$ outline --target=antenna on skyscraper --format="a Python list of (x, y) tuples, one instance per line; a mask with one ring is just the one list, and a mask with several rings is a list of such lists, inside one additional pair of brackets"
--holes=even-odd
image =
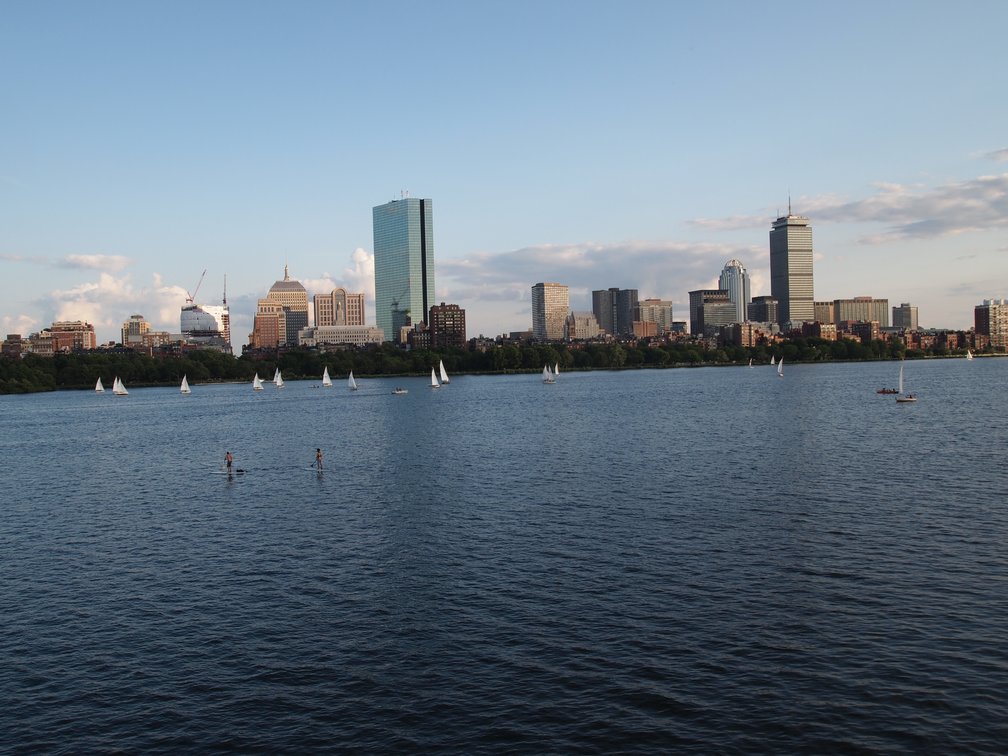
[(223, 303), (224, 307), (225, 306), (227, 305), (226, 296), (226, 273), (224, 276)]
[(790, 192), (788, 189), (788, 216), (790, 217), (792, 213), (791, 204), (791, 199)]

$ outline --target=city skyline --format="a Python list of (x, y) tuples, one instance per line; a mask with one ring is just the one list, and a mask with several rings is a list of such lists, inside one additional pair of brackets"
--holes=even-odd
[[(298, 15), (263, 4), (219, 4), (196, 15), (195, 6), (175, 6), (11, 7), (0, 35), (0, 89), (9, 108), (0, 130), (6, 150), (0, 181), (0, 331), (25, 334), (62, 319), (94, 322), (101, 342), (116, 339), (124, 318), (142, 312), (155, 329), (174, 331), (180, 306), (206, 267), (201, 302), (219, 303), (226, 274), (234, 348), (240, 349), (273, 271), (288, 263), (311, 295), (341, 287), (366, 294), (368, 323), (375, 322), (370, 207), (408, 191), (438, 200), (437, 285), (431, 302), (455, 302), (466, 310), (469, 335), (525, 330), (531, 318), (530, 286), (538, 280), (568, 283), (572, 310), (589, 310), (592, 290), (617, 285), (688, 310), (688, 291), (715, 287), (724, 262), (736, 257), (750, 273), (752, 296), (770, 294), (767, 230), (788, 204), (815, 225), (815, 299), (829, 301), (867, 295), (918, 306), (921, 327), (969, 328), (976, 303), (1004, 296), (1008, 281), (1006, 104), (995, 93), (1008, 60), (997, 36), (1008, 12), (1001, 3), (974, 3), (969, 14), (951, 16), (938, 3), (857, 4), (841, 9), (782, 3), (771, 9), (738, 3), (682, 8), (647, 2), (625, 8), (564, 4), (473, 7), (449, 3), (432, 14), (416, 7), (336, 8), (307, 1)], [(782, 46), (766, 46), (781, 18), (798, 13), (810, 32)], [(802, 96), (801, 128), (780, 119), (780, 104), (792, 92)], [(425, 60), (424, 86), (406, 90), (398, 85), (413, 59)]]

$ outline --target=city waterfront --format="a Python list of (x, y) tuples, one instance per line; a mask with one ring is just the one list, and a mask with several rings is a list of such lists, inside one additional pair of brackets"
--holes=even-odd
[[(781, 379), (770, 366), (565, 373), (548, 386), (536, 375), (458, 377), (435, 391), (419, 378), (362, 380), (358, 392), (301, 381), (255, 393), (249, 385), (194, 386), (190, 397), (171, 389), (133, 389), (127, 398), (73, 391), (0, 398), (5, 475), (0, 537), (3, 559), (0, 744), (22, 751), (283, 750), (609, 752), (616, 750), (1002, 752), (1008, 737), (1008, 652), (1001, 637), (1008, 618), (1008, 476), (1003, 459), (1008, 443), (1008, 359), (907, 361), (904, 380), (920, 401), (903, 406), (875, 389), (896, 385), (898, 362), (786, 365)], [(243, 473), (228, 477), (222, 464), (227, 450)], [(321, 476), (311, 466), (318, 446), (325, 456)]]

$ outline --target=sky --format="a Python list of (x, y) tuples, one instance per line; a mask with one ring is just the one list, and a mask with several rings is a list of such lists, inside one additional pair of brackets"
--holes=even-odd
[(770, 294), (768, 236), (772, 219), (788, 210), (809, 217), (813, 228), (815, 300), (870, 296), (917, 305), (922, 327), (970, 328), (976, 303), (1008, 296), (1008, 2), (625, 2), (271, 2), (40, 2), (0, 4), (0, 332), (28, 334), (61, 319), (93, 322), (100, 342), (118, 340), (122, 321), (139, 312), (157, 329), (176, 332), (188, 292), (205, 304), (219, 304), (226, 281), (235, 347), (245, 343), (257, 302), (287, 267), (312, 295), (340, 286), (366, 294), (369, 323), (374, 323), (371, 207), (408, 194), (433, 200), (436, 299), (465, 307), (469, 337), (531, 328), (530, 286), (543, 280), (569, 284), (572, 309), (591, 310), (591, 290), (618, 287), (673, 301), (675, 319), (688, 320), (688, 290), (714, 287), (725, 262), (737, 257), (750, 273), (753, 295)]

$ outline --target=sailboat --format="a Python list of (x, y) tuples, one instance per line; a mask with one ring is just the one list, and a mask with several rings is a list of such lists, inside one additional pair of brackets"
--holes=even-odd
[(352, 371), (350, 371), (348, 379), (348, 386), (351, 391), (357, 391), (358, 387), (353, 375)]
[(903, 394), (903, 366), (901, 363), (899, 377), (899, 396), (896, 397), (896, 402), (903, 403), (916, 402), (917, 400), (915, 395), (911, 393)]
[(280, 370), (277, 368), (274, 378), (274, 383), (277, 389), (282, 389), (284, 386), (284, 384)]
[(782, 356), (782, 359), (778, 362), (777, 367), (777, 373), (778, 377), (782, 378), (783, 376), (783, 365), (784, 361)]
[(974, 356), (971, 350), (967, 348), (967, 352), (965, 358), (965, 359), (969, 360), (973, 360)]
[(432, 368), (431, 375), (431, 389), (440, 388), (440, 385), (436, 376), (434, 367)]
[(555, 383), (555, 378), (552, 374), (548, 365), (544, 365), (542, 376), (543, 382), (550, 384)]
[(772, 354), (771, 356), (770, 364), (771, 366), (775, 365), (775, 358)]
[(443, 360), (439, 360), (439, 364), (440, 380), (441, 384), (446, 384), (450, 383), (449, 377), (446, 372)]
[(113, 386), (112, 390), (114, 395), (121, 396), (125, 396), (129, 394), (121, 380), (116, 376), (114, 380)]
[(183, 394), (191, 394), (191, 390), (188, 383), (187, 379), (187, 375), (184, 375), (180, 386), (180, 392)]
[(326, 366), (323, 373), (322, 382), (322, 386), (326, 388), (331, 387), (333, 384), (329, 375), (327, 366)]
[(751, 368), (753, 367), (752, 363), (753, 361), (751, 357), (749, 360), (748, 367)]
[(559, 374), (559, 366), (558, 362), (556, 363), (555, 363), (553, 375), (554, 375), (554, 380)]
[(97, 380), (94, 391), (97, 393), (103, 393), (105, 390), (100, 377)]
[(264, 389), (262, 380), (256, 372), (253, 381), (253, 389), (256, 391), (263, 391)]

